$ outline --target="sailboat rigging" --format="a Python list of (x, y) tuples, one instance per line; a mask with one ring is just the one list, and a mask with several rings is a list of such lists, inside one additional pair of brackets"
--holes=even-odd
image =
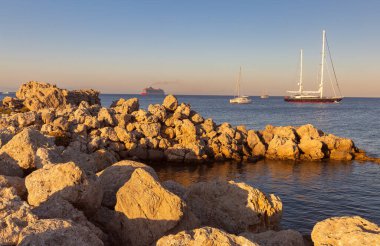
[[(320, 78), (319, 89), (316, 91), (305, 91), (303, 88), (303, 51), (301, 48), (300, 57), (300, 72), (298, 85), (299, 87), (298, 91), (288, 91), (286, 92), (293, 94), (285, 97), (284, 100), (287, 102), (313, 103), (335, 103), (340, 102), (343, 98), (341, 95), (340, 90), (337, 79), (334, 66), (332, 60), (330, 50), (327, 42), (325, 30), (323, 30), (322, 35), (322, 44), (321, 63)], [(326, 46), (326, 42), (330, 59), (332, 65), (337, 87), (339, 92), (339, 96), (337, 95), (333, 84), (331, 78), (328, 68), (327, 69), (328, 75), (329, 75), (334, 95), (333, 97), (327, 97), (323, 95), (324, 91), (324, 75), (326, 55), (325, 56)]]
[(230, 103), (233, 104), (247, 104), (252, 103), (252, 100), (248, 97), (250, 96), (243, 96), (245, 95), (240, 96), (240, 86), (242, 70), (240, 66), (239, 75), (237, 81), (236, 88), (237, 96), (236, 96), (232, 99), (230, 99)]

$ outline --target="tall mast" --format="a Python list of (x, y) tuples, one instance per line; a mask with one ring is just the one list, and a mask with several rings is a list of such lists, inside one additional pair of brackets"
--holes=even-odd
[(325, 53), (325, 30), (323, 30), (322, 41), (322, 47), (321, 64), (320, 81), (320, 89), (319, 87), (320, 92), (320, 96), (322, 99), (323, 95), (323, 85), (324, 73), (324, 69)]
[(299, 91), (301, 95), (303, 91), (303, 51), (301, 48), (300, 53), (300, 71), (299, 86)]
[(240, 97), (240, 85), (241, 75), (241, 71), (242, 69), (240, 65), (240, 69), (238, 79), (238, 83), (237, 87), (238, 93), (238, 97)]

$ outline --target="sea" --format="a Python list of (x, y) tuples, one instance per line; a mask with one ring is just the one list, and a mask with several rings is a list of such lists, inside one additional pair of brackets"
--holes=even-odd
[[(231, 180), (247, 183), (267, 194), (272, 193), (280, 197), (283, 203), (283, 215), (281, 225), (282, 229), (294, 229), (309, 235), (316, 222), (335, 216), (349, 216), (356, 215), (380, 225), (380, 165), (368, 162), (362, 162), (352, 161), (348, 162), (330, 161), (315, 162), (299, 161), (276, 161), (264, 160), (255, 163), (218, 162), (203, 164), (181, 164), (159, 163), (151, 164), (162, 181), (173, 180), (189, 187), (192, 183), (216, 179)], [(249, 129), (259, 130), (270, 124), (276, 126), (297, 126), (310, 123), (326, 133), (331, 133), (338, 136), (350, 138), (355, 142), (356, 146), (364, 150), (371, 156), (380, 157), (380, 98), (344, 98), (341, 103), (333, 104), (294, 104), (284, 102), (282, 97), (271, 97), (265, 100), (258, 97), (253, 97), (253, 103), (245, 105), (234, 105), (229, 103), (230, 96), (202, 96), (178, 95), (178, 101), (190, 104), (192, 108), (206, 118), (211, 118), (217, 123), (228, 122), (234, 126), (244, 125)], [(149, 104), (162, 103), (164, 96), (145, 96), (126, 94), (101, 94), (101, 101), (103, 106), (109, 106), (115, 99), (139, 97), (140, 108), (147, 109)]]

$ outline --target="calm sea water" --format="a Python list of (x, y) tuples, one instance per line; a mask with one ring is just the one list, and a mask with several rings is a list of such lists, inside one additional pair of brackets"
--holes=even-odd
[[(266, 193), (273, 193), (281, 197), (284, 207), (282, 226), (298, 230), (303, 233), (309, 233), (316, 222), (332, 216), (353, 215), (359, 215), (380, 225), (380, 165), (370, 163), (346, 162), (305, 162), (269, 161), (265, 160), (254, 164), (216, 163), (199, 165), (193, 164), (171, 164), (161, 163), (153, 166), (162, 180), (174, 180), (187, 186), (195, 182), (210, 180), (215, 178), (240, 181), (248, 183)], [(222, 96), (177, 96), (180, 102), (190, 103), (193, 109), (205, 117), (213, 118), (217, 123), (228, 122), (234, 125), (244, 124), (250, 129), (262, 129), (268, 124), (277, 125), (299, 125), (310, 123), (326, 132), (353, 139), (358, 147), (363, 148), (371, 155), (380, 157), (380, 98), (345, 98), (340, 104), (293, 104), (285, 103), (281, 97), (272, 97), (268, 99), (253, 98), (253, 103), (248, 105), (232, 105), (228, 103), (230, 97)], [(162, 103), (163, 97), (142, 97), (138, 95), (105, 95), (101, 95), (102, 105), (109, 106), (114, 99), (138, 97), (140, 101), (140, 107), (146, 109), (150, 103)]]

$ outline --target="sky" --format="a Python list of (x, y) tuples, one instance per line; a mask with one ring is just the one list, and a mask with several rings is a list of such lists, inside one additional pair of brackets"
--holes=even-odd
[[(380, 97), (380, 0), (295, 0), (289, 1), (275, 0), (239, 0), (235, 1), (209, 0), (180, 1), (176, 0), (144, 1), (69, 0), (61, 1), (0, 0), (0, 91), (15, 91), (21, 84), (31, 80), (49, 82), (68, 89), (93, 88), (105, 93), (139, 93), (143, 88), (151, 85), (164, 89), (167, 93), (184, 94), (233, 95), (240, 65), (242, 69), (241, 89), (243, 94), (258, 95), (265, 93), (272, 95), (285, 95), (286, 90), (297, 90), (299, 67), (299, 49), (304, 49), (304, 88), (310, 90), (317, 90), (322, 37), (321, 33), (325, 28), (340, 87), (344, 96)], [(326, 90), (332, 92), (328, 83)]]

